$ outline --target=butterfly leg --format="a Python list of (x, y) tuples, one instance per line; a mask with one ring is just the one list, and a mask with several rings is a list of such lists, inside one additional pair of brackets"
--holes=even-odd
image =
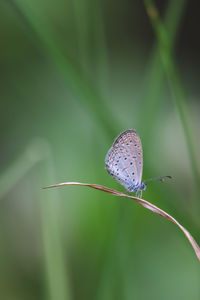
[(142, 194), (142, 191), (136, 191), (136, 197), (140, 198)]
[(136, 197), (141, 198), (142, 198), (142, 190), (136, 192)]

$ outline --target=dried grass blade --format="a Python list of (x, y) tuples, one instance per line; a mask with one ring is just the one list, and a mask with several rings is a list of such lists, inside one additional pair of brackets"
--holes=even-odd
[(63, 186), (70, 185), (75, 185), (86, 186), (112, 194), (117, 196), (130, 198), (134, 200), (144, 207), (150, 210), (166, 219), (167, 219), (177, 225), (183, 232), (189, 241), (192, 246), (199, 261), (200, 261), (200, 248), (193, 237), (192, 236), (177, 220), (167, 213), (161, 209), (147, 201), (140, 198), (136, 197), (126, 194), (120, 192), (100, 185), (83, 183), (75, 182), (65, 182), (61, 183), (44, 187), (41, 189), (46, 189), (50, 188)]

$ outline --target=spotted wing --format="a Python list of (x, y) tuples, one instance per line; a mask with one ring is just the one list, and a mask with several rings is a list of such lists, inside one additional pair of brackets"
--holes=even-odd
[(107, 172), (113, 177), (118, 181), (128, 190), (133, 190), (133, 187), (141, 184), (143, 165), (143, 158), (142, 147), (140, 139), (138, 135), (135, 130), (127, 130), (119, 135), (108, 152), (105, 160)]

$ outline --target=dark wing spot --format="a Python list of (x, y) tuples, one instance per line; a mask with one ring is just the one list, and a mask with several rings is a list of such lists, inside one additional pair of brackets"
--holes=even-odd
[(133, 175), (136, 173), (132, 172), (132, 176)]
[(134, 162), (130, 162), (130, 165), (134, 164), (132, 163)]
[(124, 160), (128, 159), (126, 158), (125, 156)]

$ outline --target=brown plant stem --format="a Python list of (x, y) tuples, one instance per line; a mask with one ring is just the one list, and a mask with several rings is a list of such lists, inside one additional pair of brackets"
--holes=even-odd
[(118, 191), (111, 189), (110, 188), (95, 184), (91, 184), (75, 182), (64, 182), (62, 183), (61, 183), (44, 187), (41, 189), (46, 189), (50, 188), (63, 186), (68, 185), (75, 185), (86, 186), (109, 193), (113, 195), (123, 197), (130, 198), (134, 200), (144, 207), (150, 210), (175, 224), (181, 229), (189, 241), (192, 246), (199, 261), (200, 261), (200, 248), (195, 240), (189, 232), (174, 218), (163, 210), (143, 199), (137, 197), (122, 193)]

